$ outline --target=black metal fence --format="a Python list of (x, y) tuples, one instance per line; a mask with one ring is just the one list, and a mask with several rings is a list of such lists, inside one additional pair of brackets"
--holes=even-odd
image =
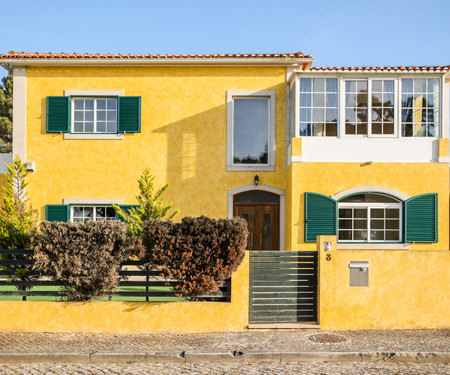
[[(177, 281), (163, 277), (160, 271), (146, 268), (141, 260), (129, 260), (122, 264), (119, 273), (121, 277), (118, 290), (99, 300), (112, 301), (136, 301), (159, 302), (194, 301), (231, 302), (231, 279), (226, 280), (219, 292), (192, 296), (177, 297), (174, 288)], [(34, 268), (33, 250), (0, 250), (0, 301), (5, 300), (62, 300), (60, 291), (66, 284), (52, 280), (41, 271)], [(23, 267), (30, 269), (27, 274), (34, 277), (28, 281), (14, 280), (13, 277), (16, 273), (15, 269)]]

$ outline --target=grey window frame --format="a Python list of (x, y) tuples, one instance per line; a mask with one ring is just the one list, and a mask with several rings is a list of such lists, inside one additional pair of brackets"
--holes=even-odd
[[(275, 91), (267, 91), (227, 90), (227, 96), (227, 165), (226, 167), (227, 171), (275, 171)], [(268, 134), (269, 138), (268, 147), (268, 164), (235, 164), (233, 160), (234, 152), (233, 138), (234, 134), (234, 111), (233, 100), (236, 98), (267, 98), (269, 101), (269, 130)]]

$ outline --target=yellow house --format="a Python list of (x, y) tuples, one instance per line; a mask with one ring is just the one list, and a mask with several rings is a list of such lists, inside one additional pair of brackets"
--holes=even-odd
[[(23, 53), (13, 51), (0, 57), (0, 64), (14, 74), (14, 111), (13, 154), (21, 157), (31, 172), (29, 194), (34, 207), (40, 209), (41, 220), (80, 221), (116, 218), (111, 203), (127, 206), (136, 204), (137, 180), (143, 168), (150, 168), (158, 185), (170, 184), (164, 199), (174, 202), (182, 216), (243, 217), (249, 222), (249, 250), (272, 250), (319, 251), (316, 322), (324, 329), (401, 328), (450, 327), (449, 176), (449, 67), (384, 67), (322, 68), (313, 66), (313, 57), (300, 53), (216, 55), (140, 55)], [(233, 329), (244, 329), (246, 324), (238, 323)]]

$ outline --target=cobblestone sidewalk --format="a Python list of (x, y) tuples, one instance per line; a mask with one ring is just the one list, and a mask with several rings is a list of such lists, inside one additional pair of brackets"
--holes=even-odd
[[(331, 332), (315, 330), (250, 331), (226, 333), (190, 334), (139, 334), (127, 335), (105, 334), (70, 334), (48, 333), (0, 333), (0, 352), (24, 353), (29, 352), (39, 353), (46, 352), (68, 353), (73, 352), (116, 352), (129, 353), (136, 352), (140, 353), (151, 352), (179, 352), (188, 351), (216, 353), (221, 352), (332, 352), (360, 352), (364, 351), (383, 352), (446, 352), (450, 350), (450, 329), (445, 330), (394, 330), (348, 331)], [(339, 343), (326, 343), (314, 342), (309, 339), (310, 335), (328, 333), (343, 336), (347, 341)]]
[(369, 363), (336, 363), (290, 364), (281, 363), (273, 364), (219, 364), (215, 363), (203, 364), (187, 364), (181, 365), (171, 364), (167, 365), (159, 364), (101, 364), (97, 365), (75, 364), (62, 365), (50, 364), (8, 365), (0, 365), (0, 375), (30, 374), (39, 375), (54, 374), (58, 375), (75, 374), (92, 374), (101, 375), (105, 374), (130, 375), (144, 374), (151, 375), (177, 375), (181, 374), (198, 375), (285, 375), (289, 374), (296, 375), (446, 375), (450, 374), (450, 366), (443, 364), (415, 364)]

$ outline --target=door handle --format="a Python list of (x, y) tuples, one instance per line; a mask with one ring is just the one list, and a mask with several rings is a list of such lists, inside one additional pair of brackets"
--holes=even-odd
[(260, 245), (261, 249), (263, 246), (262, 237), (262, 233), (260, 233)]

